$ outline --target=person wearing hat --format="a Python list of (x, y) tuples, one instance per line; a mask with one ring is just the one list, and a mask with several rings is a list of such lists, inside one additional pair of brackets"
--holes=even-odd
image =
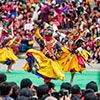
[(63, 56), (62, 54), (59, 60), (59, 61), (61, 64), (63, 71), (68, 72), (72, 73), (71, 74), (70, 84), (71, 82), (72, 84), (74, 77), (75, 73), (78, 72), (82, 73), (83, 69), (84, 71), (87, 63), (89, 66), (88, 60), (91, 55), (89, 52), (84, 49), (84, 40), (80, 38), (78, 38), (75, 42), (74, 40), (71, 46), (73, 48), (68, 48), (68, 45), (65, 44), (63, 48), (62, 47), (63, 52)]
[(46, 56), (50, 58), (56, 60), (54, 59), (59, 59), (59, 57), (62, 52), (61, 46), (59, 42), (52, 36), (53, 34), (53, 29), (51, 28), (47, 28), (45, 31), (45, 40), (44, 38), (45, 47), (42, 51)]
[[(64, 74), (60, 65), (57, 61), (59, 59), (60, 55), (62, 52), (62, 50), (59, 42), (52, 37), (52, 28), (47, 28), (45, 31), (44, 44), (45, 42), (44, 50), (43, 48), (42, 52), (34, 49), (30, 49), (27, 51), (27, 55), (28, 54), (26, 59), (28, 61), (26, 63), (23, 68), (26, 71), (30, 72), (34, 72), (35, 75), (39, 75), (38, 76), (43, 78), (45, 83), (48, 82), (50, 82), (51, 79), (59, 79), (64, 80)], [(38, 70), (34, 65), (34, 63), (31, 63), (32, 62), (34, 62), (35, 60), (39, 67)], [(28, 58), (29, 58), (29, 55), (31, 60), (31, 61), (30, 63), (30, 60), (28, 60), (27, 59)], [(33, 61), (31, 58), (34, 58)]]

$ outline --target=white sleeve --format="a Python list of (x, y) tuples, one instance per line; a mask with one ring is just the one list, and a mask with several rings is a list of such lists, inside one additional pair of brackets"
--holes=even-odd
[(81, 48), (83, 47), (80, 47), (76, 49), (81, 53), (83, 49)]

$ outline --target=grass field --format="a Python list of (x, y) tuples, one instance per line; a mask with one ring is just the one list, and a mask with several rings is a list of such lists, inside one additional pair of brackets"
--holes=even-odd
[[(72, 85), (77, 84), (82, 88), (80, 89), (85, 89), (86, 84), (91, 81), (95, 81), (97, 83), (99, 90), (100, 93), (100, 71), (84, 71), (82, 74), (78, 73), (77, 72), (74, 78), (74, 80), (72, 84)], [(38, 85), (44, 84), (43, 83), (43, 79), (36, 76), (31, 73), (30, 73), (23, 71), (14, 71), (11, 73), (7, 73), (4, 71), (0, 71), (0, 73), (5, 73), (7, 76), (7, 82), (13, 82), (11, 81), (18, 83), (16, 84), (20, 86), (20, 83), (23, 78), (28, 78), (32, 80), (33, 84)], [(55, 83), (56, 87), (57, 92), (58, 91), (62, 82), (62, 81), (58, 79), (56, 80), (52, 80), (53, 83)], [(70, 73), (68, 72), (69, 73), (65, 73), (65, 78), (64, 82), (69, 82), (70, 78)]]

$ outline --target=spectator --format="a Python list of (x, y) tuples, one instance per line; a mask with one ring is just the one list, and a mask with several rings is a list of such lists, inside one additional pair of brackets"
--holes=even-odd
[(92, 93), (88, 93), (84, 96), (84, 100), (97, 100), (95, 95)]
[(95, 92), (94, 93), (98, 98), (99, 96), (97, 83), (94, 81), (89, 81), (91, 82), (87, 83), (86, 87), (86, 91), (87, 89), (91, 89)]
[(30, 98), (34, 97), (33, 96), (33, 92), (27, 88), (22, 88), (19, 93), (19, 96), (24, 96)]
[(43, 100), (47, 98), (47, 97), (51, 95), (55, 92), (54, 88), (55, 90), (55, 84), (51, 82), (47, 82), (46, 84), (48, 87), (48, 93), (43, 96), (42, 99)]
[(19, 96), (18, 95), (20, 89), (18, 85), (14, 82), (9, 82), (9, 83), (12, 87), (12, 94), (10, 96), (15, 100), (17, 100), (15, 99)]
[(63, 82), (60, 87), (61, 90), (65, 89), (63, 90), (68, 90), (68, 94), (72, 93), (71, 92), (71, 84), (67, 82)]
[(82, 100), (77, 96), (76, 96), (71, 99), (72, 100)]
[(95, 92), (98, 92), (98, 87), (96, 83), (97, 82), (91, 81), (88, 83), (87, 82), (86, 89), (91, 89)]
[(48, 85), (44, 84), (39, 86), (36, 88), (38, 98), (41, 99), (47, 95), (49, 90), (49, 89)]
[(55, 90), (55, 84), (51, 82), (48, 82), (46, 83), (49, 89), (48, 93), (49, 95), (53, 93)]
[(72, 85), (71, 92), (71, 100), (73, 97), (77, 97), (81, 98), (81, 89), (78, 85), (74, 85), (73, 87)]
[(6, 82), (4, 82), (0, 84), (0, 88), (1, 96), (3, 99), (4, 100), (14, 100), (14, 99), (10, 97), (12, 93), (12, 85), (11, 87), (10, 83)]
[(43, 100), (58, 100), (56, 98), (52, 96), (48, 96), (48, 97)]
[(0, 83), (4, 82), (8, 79), (7, 78), (6, 74), (0, 74)]
[(29, 98), (24, 96), (21, 96), (16, 99), (17, 100), (29, 100)]
[(24, 88), (31, 88), (32, 84), (32, 81), (30, 79), (26, 78), (24, 79), (22, 79), (20, 83), (20, 87), (21, 89)]

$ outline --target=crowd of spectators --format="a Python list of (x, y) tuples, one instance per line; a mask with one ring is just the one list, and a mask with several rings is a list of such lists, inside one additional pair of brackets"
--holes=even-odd
[[(0, 0), (0, 40), (1, 42), (4, 41), (5, 37), (7, 37), (14, 38), (14, 42), (12, 46), (11, 46), (14, 51), (14, 52), (16, 55), (20, 52), (25, 52), (30, 48), (32, 47), (32, 40), (34, 43), (34, 37), (38, 39), (40, 37), (39, 35), (43, 36), (43, 30), (47, 28), (48, 25), (53, 26), (54, 32), (54, 33), (58, 33), (59, 30), (62, 29), (64, 30), (63, 33), (67, 37), (63, 37), (63, 39), (59, 41), (62, 42), (62, 40), (66, 38), (69, 39), (74, 43), (75, 39), (76, 41), (78, 37), (84, 39), (85, 49), (93, 54), (90, 60), (93, 63), (99, 63), (100, 61), (100, 0), (96, 0), (94, 6), (91, 6), (90, 1), (88, 0), (44, 0), (46, 1), (40, 0)], [(39, 34), (37, 37), (36, 33), (39, 32)], [(69, 37), (66, 35), (70, 34), (70, 36)], [(44, 44), (39, 44), (42, 45)]]
[(55, 87), (56, 84), (52, 83), (54, 82), (48, 82), (44, 84), (38, 86), (34, 85), (30, 79), (29, 78), (25, 78), (21, 80), (20, 85), (19, 87), (15, 82), (7, 82), (6, 79), (7, 81), (7, 76), (4, 74), (0, 74), (0, 100), (100, 100), (100, 95), (97, 84), (95, 81), (91, 81), (87, 83), (85, 89), (80, 89), (82, 88), (78, 85), (77, 84), (73, 85), (67, 82), (62, 82), (61, 86), (59, 88), (61, 89), (57, 91), (56, 92)]

